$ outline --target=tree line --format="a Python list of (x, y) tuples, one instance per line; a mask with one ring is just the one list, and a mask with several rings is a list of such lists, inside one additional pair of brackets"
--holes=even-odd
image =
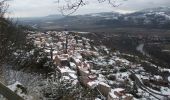
[(15, 23), (12, 19), (8, 18), (6, 18), (5, 15), (7, 13), (8, 7), (8, 3), (7, 5), (8, 0), (0, 0), (0, 64), (1, 64), (10, 57), (12, 52), (19, 48), (24, 48), (24, 44), (26, 44), (26, 37), (27, 33), (28, 32), (24, 31), (28, 29), (24, 26), (18, 25), (16, 21)]

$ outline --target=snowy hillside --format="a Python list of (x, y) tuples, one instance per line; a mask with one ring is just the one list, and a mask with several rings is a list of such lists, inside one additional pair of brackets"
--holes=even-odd
[(75, 15), (63, 17), (58, 18), (53, 17), (54, 15), (50, 17), (44, 17), (40, 19), (23, 19), (22, 18), (21, 23), (24, 24), (32, 26), (37, 25), (36, 28), (45, 29), (60, 29), (66, 27), (72, 29), (91, 29), (89, 28), (96, 29), (116, 27), (126, 27), (145, 28), (151, 28), (170, 29), (170, 8), (168, 7), (161, 7), (159, 8), (155, 8), (147, 9), (143, 10), (128, 14), (121, 14), (117, 12), (111, 12), (95, 13), (83, 15)]

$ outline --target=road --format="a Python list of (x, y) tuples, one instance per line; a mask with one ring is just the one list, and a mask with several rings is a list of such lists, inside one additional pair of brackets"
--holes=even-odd
[(137, 86), (140, 87), (140, 88), (154, 97), (159, 100), (162, 100), (154, 95), (158, 95), (163, 97), (166, 98), (167, 98), (167, 100), (168, 100), (168, 96), (169, 95), (165, 95), (154, 91), (150, 89), (143, 84), (143, 82), (141, 82), (141, 81), (136, 75), (134, 71), (128, 69), (128, 70), (132, 75), (135, 80)]

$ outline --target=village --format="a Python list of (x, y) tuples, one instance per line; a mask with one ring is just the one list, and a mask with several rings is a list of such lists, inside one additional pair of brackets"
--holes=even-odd
[(72, 85), (75, 85), (79, 83), (83, 86), (90, 89), (94, 89), (98, 92), (100, 96), (95, 98), (95, 100), (145, 100), (149, 99), (154, 100), (158, 99), (159, 100), (170, 100), (170, 89), (169, 85), (170, 80), (169, 79), (170, 75), (165, 82), (163, 77), (159, 75), (152, 75), (146, 72), (140, 64), (135, 64), (123, 58), (119, 57), (120, 53), (117, 51), (113, 52), (107, 48), (102, 44), (98, 46), (92, 45), (93, 41), (87, 38), (81, 36), (79, 32), (72, 32), (64, 31), (60, 32), (54, 31), (49, 31), (44, 33), (41, 32), (29, 34), (28, 38), (34, 40), (34, 45), (39, 48), (43, 48), (46, 53), (48, 54), (48, 58), (52, 60), (53, 66), (56, 70), (56, 73), (59, 73), (59, 76), (52, 75), (54, 78), (58, 77), (73, 83)]
[(170, 0), (88, 0), (0, 0), (0, 100), (170, 100)]

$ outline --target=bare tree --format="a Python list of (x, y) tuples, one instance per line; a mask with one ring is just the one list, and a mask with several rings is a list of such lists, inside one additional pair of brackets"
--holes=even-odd
[[(58, 0), (56, 1), (58, 4), (62, 3), (63, 5), (59, 7), (60, 12), (61, 12), (63, 15), (65, 11), (70, 11), (69, 15), (74, 13), (75, 12), (81, 7), (87, 5), (89, 2), (90, 1), (92, 0)], [(101, 3), (107, 2), (109, 4), (113, 7), (117, 7), (118, 6), (122, 4), (120, 3), (117, 4), (116, 2), (121, 1), (127, 1), (125, 0), (96, 0), (96, 2)]]
[(9, 0), (0, 0), (0, 18), (3, 18), (5, 13), (6, 13), (8, 8), (8, 4), (6, 2)]
[(7, 12), (9, 6), (8, 5), (8, 1), (10, 0), (0, 0), (0, 64), (2, 64), (6, 59), (7, 58), (11, 57), (12, 52), (17, 48), (21, 47), (22, 46), (23, 48), (23, 45), (21, 44), (25, 43), (26, 33), (25, 31), (24, 33), (24, 27), (20, 26), (9, 18), (6, 18), (5, 15)]

